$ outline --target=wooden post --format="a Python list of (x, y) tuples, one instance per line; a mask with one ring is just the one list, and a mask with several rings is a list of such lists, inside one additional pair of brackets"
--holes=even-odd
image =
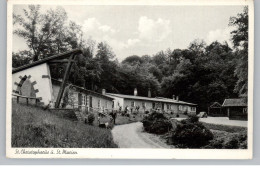
[(17, 96), (17, 103), (19, 103), (19, 96)]
[(28, 99), (30, 98), (26, 98), (26, 102), (28, 107), (29, 101)]
[(66, 85), (67, 79), (68, 79), (70, 70), (72, 63), (73, 60), (75, 55), (73, 54), (72, 54), (69, 59), (65, 72), (62, 83), (60, 89), (58, 93), (57, 99), (55, 104), (55, 108), (59, 108), (59, 107), (63, 93)]

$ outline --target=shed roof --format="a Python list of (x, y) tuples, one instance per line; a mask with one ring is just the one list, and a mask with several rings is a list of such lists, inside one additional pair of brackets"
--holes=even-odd
[[(72, 84), (67, 83), (67, 85), (71, 85), (72, 86), (78, 90), (85, 92), (89, 94), (91, 94), (97, 96), (102, 97), (106, 99), (108, 99), (112, 101), (114, 98), (112, 98), (112, 97), (101, 94), (100, 93), (89, 90), (82, 87), (77, 86)], [(52, 83), (59, 85), (63, 82), (62, 81), (55, 79), (52, 78)]]
[(54, 55), (40, 60), (32, 63), (21, 66), (22, 67), (14, 68), (12, 69), (12, 73), (14, 73), (24, 70), (28, 68), (42, 64), (48, 62), (52, 60), (59, 59), (57, 60), (62, 59), (64, 59), (68, 57), (72, 54), (78, 54), (82, 53), (82, 50), (78, 49), (74, 49), (76, 50), (73, 50), (66, 52)]
[(182, 101), (179, 101), (167, 98), (159, 97), (161, 98), (157, 97), (153, 98), (140, 96), (129, 95), (119, 94), (110, 93), (106, 93), (106, 95), (112, 97), (116, 97), (128, 99), (143, 100), (147, 101), (162, 102), (167, 103), (189, 105), (196, 106), (196, 104), (186, 102)]
[(243, 107), (247, 106), (247, 99), (243, 98), (238, 98), (234, 99), (225, 99), (222, 106), (225, 107)]

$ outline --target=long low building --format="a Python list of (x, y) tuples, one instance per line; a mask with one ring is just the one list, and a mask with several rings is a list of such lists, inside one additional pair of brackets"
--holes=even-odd
[(159, 109), (163, 110), (167, 112), (177, 113), (184, 114), (182, 113), (192, 114), (196, 114), (196, 104), (186, 102), (178, 100), (178, 98), (171, 99), (162, 97), (153, 97), (155, 98), (150, 97), (146, 97), (134, 95), (115, 94), (113, 93), (106, 93), (104, 94), (114, 99), (114, 109), (118, 109), (117, 110), (121, 107), (122, 110), (129, 106), (129, 109), (136, 109), (138, 106), (140, 111), (144, 111), (154, 109)]
[[(111, 111), (113, 107), (113, 98), (90, 90), (85, 89), (85, 88), (70, 84), (67, 84), (61, 103), (62, 107), (64, 105), (63, 109), (64, 108), (69, 108), (78, 109), (81, 111), (89, 111), (93, 110), (98, 111), (102, 110), (103, 111), (107, 111), (105, 110)], [(60, 80), (52, 79), (53, 98), (56, 100), (59, 92), (62, 81)], [(65, 105), (64, 100), (67, 99), (67, 103)]]

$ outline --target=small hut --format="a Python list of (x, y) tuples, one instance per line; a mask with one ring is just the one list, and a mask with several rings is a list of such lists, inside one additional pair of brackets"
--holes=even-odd
[(222, 116), (223, 115), (222, 108), (221, 104), (217, 102), (215, 102), (211, 104), (208, 108), (208, 115), (215, 117), (220, 116)]
[(238, 98), (234, 99), (225, 99), (225, 101), (223, 103), (222, 107), (227, 109), (227, 116), (228, 116), (230, 120), (246, 120), (248, 119), (247, 108), (247, 99), (243, 98)]

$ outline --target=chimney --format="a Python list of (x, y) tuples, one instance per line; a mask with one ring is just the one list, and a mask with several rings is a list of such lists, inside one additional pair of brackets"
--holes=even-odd
[(106, 89), (102, 89), (102, 95), (105, 95), (106, 93)]
[(137, 88), (135, 88), (134, 91), (134, 96), (137, 96)]
[(173, 97), (173, 100), (175, 100), (175, 95), (171, 96)]
[(176, 100), (179, 101), (179, 96), (176, 96)]
[(148, 97), (151, 98), (151, 89), (149, 87), (148, 92)]

